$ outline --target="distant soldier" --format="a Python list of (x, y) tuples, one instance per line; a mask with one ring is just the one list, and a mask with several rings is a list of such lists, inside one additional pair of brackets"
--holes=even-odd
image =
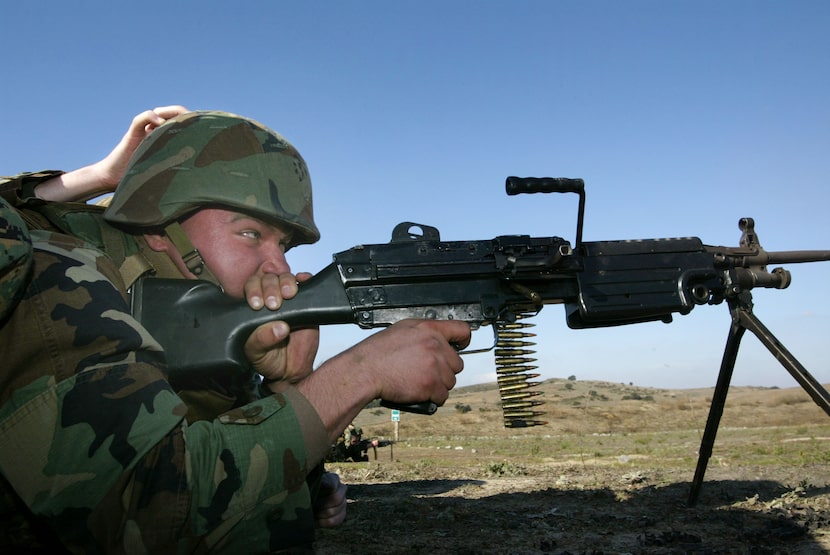
[(377, 447), (377, 440), (362, 440), (363, 433), (361, 428), (352, 423), (347, 428), (344, 433), (346, 449), (346, 458), (355, 462), (368, 461), (369, 459), (367, 451), (371, 447)]
[(380, 442), (376, 439), (362, 439), (363, 432), (361, 428), (354, 423), (350, 423), (332, 447), (327, 462), (345, 462), (349, 461), (358, 462), (369, 461), (368, 449), (382, 446)]
[(347, 446), (352, 445), (355, 438), (359, 441), (362, 436), (362, 428), (356, 426), (354, 422), (353, 422), (347, 426), (343, 433), (344, 440)]

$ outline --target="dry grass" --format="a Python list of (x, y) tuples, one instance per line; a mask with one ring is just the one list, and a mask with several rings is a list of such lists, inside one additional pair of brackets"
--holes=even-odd
[[(506, 458), (539, 461), (611, 461), (633, 457), (659, 458), (661, 464), (694, 468), (714, 389), (665, 390), (602, 382), (584, 382), (553, 379), (542, 383), (546, 425), (525, 429), (507, 429), (503, 427), (499, 398), (495, 385), (479, 385), (454, 391), (449, 401), (433, 417), (403, 413), (398, 428), (399, 456), (408, 448), (433, 449), (432, 453), (411, 452), (400, 460), (424, 456), (438, 464), (473, 455), (485, 465)], [(830, 464), (830, 419), (801, 388), (782, 389), (751, 387), (730, 389), (715, 445), (715, 459), (722, 461), (735, 457), (735, 464)], [(395, 431), (388, 409), (377, 407), (364, 410), (358, 420), (366, 435), (394, 439)]]

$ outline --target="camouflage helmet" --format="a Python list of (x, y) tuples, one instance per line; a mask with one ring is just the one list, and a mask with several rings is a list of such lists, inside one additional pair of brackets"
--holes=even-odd
[(104, 216), (109, 223), (133, 231), (155, 230), (163, 228), (200, 208), (209, 207), (223, 208), (246, 213), (270, 223), (288, 227), (293, 232), (289, 246), (316, 242), (321, 237), (313, 219), (311, 181), (306, 164), (296, 149), (281, 135), (253, 120), (225, 112), (213, 111), (194, 111), (172, 118), (156, 129), (142, 142), (134, 154)]

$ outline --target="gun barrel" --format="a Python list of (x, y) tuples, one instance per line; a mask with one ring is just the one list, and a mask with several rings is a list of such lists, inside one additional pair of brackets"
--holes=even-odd
[(784, 251), (768, 252), (758, 256), (762, 257), (766, 256), (766, 262), (761, 262), (768, 264), (778, 264), (801, 263), (809, 262), (830, 261), (830, 250), (801, 250), (797, 251)]
[(830, 261), (830, 250), (802, 250), (780, 251), (766, 251), (757, 247), (727, 247), (705, 246), (706, 250), (715, 254), (722, 256), (736, 266), (746, 267), (755, 266), (763, 266), (769, 264), (785, 264)]

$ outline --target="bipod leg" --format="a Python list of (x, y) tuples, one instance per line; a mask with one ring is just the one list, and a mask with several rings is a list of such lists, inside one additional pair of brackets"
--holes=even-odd
[(745, 298), (740, 301), (730, 301), (732, 321), (710, 410), (699, 453), (699, 457), (688, 501), (689, 506), (695, 505), (701, 488), (708, 461), (711, 456), (714, 443), (734, 368), (741, 339), (745, 331), (749, 329), (773, 355), (811, 397), (817, 405), (830, 415), (830, 394), (777, 339), (752, 312), (752, 305), (747, 292)]
[(762, 343), (785, 368), (810, 396), (818, 406), (830, 416), (830, 394), (783, 345), (777, 339), (760, 321), (751, 311), (742, 311), (741, 316), (741, 322), (743, 326), (753, 332)]
[(746, 329), (743, 325), (740, 315), (744, 308), (730, 303), (730, 311), (732, 319), (719, 373), (699, 451), (699, 456), (687, 504), (692, 507), (696, 504), (705, 473), (712, 451), (720, 421), (723, 411), (741, 340)]

